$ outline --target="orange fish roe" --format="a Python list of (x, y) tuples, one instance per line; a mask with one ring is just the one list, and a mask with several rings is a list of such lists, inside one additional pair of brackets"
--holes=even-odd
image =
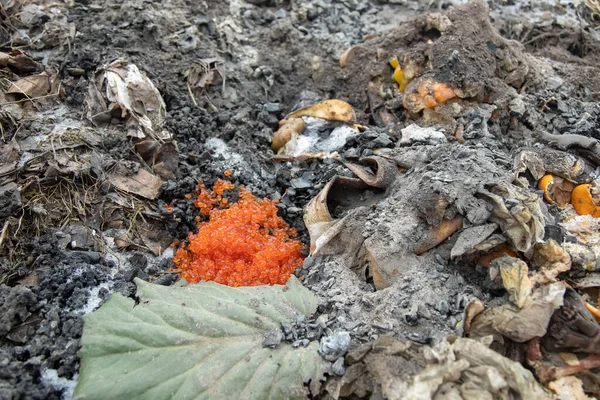
[(230, 169), (229, 169), (225, 171), (224, 172), (224, 176), (227, 177), (231, 176), (233, 173), (234, 172)]
[(202, 214), (209, 215), (210, 211), (216, 206), (223, 208), (227, 207), (228, 200), (222, 196), (224, 191), (234, 189), (234, 185), (230, 182), (218, 179), (215, 183), (213, 187), (212, 193), (207, 191), (202, 181), (199, 181), (196, 191), (196, 199), (194, 202), (194, 206), (199, 209)]
[(194, 203), (201, 212), (209, 216), (209, 222), (198, 222), (198, 233), (188, 235), (189, 245), (178, 249), (173, 259), (180, 275), (189, 282), (211, 281), (232, 286), (253, 286), (267, 284), (285, 284), (295, 269), (303, 264), (302, 242), (292, 239), (298, 235), (295, 230), (287, 225), (285, 221), (277, 215), (276, 202), (268, 199), (258, 200), (244, 188), (240, 188), (239, 201), (229, 206), (223, 196), (224, 189), (233, 189), (233, 184), (219, 180), (215, 184), (210, 194), (201, 182), (196, 192), (197, 198)]

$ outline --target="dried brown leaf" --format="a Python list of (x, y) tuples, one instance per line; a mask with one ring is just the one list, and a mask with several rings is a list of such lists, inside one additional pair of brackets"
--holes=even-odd
[(9, 94), (22, 94), (31, 99), (39, 98), (45, 96), (50, 93), (51, 85), (51, 77), (46, 73), (44, 72), (40, 74), (33, 75), (20, 79), (12, 84), (6, 93)]
[(528, 276), (528, 268), (526, 263), (520, 259), (508, 256), (503, 256), (493, 261), (490, 265), (490, 267), (494, 267), (499, 269), (501, 274), (503, 285), (509, 294), (511, 301), (520, 308), (523, 308), (526, 300), (531, 294), (533, 285)]
[(141, 169), (135, 174), (130, 176), (126, 176), (118, 174), (111, 175), (109, 179), (110, 183), (118, 189), (128, 193), (134, 194), (152, 200), (156, 199), (160, 193), (160, 189), (163, 182), (160, 178), (142, 169)]

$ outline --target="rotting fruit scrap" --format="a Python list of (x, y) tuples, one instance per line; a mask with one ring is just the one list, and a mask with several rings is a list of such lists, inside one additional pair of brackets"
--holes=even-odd
[(543, 197), (546, 201), (551, 204), (555, 201), (561, 206), (565, 206), (569, 199), (578, 215), (589, 215), (595, 218), (600, 218), (600, 202), (595, 198), (597, 189), (590, 184), (583, 184), (576, 186), (562, 178), (547, 174), (542, 177), (538, 183), (538, 188), (544, 191)]
[(211, 281), (230, 286), (254, 286), (266, 284), (285, 284), (295, 269), (303, 264), (302, 243), (294, 238), (297, 234), (277, 213), (276, 202), (268, 199), (259, 200), (241, 186), (238, 201), (230, 205), (223, 195), (225, 190), (230, 190), (235, 187), (229, 181), (217, 180), (211, 193), (200, 182), (194, 203), (201, 213), (209, 216), (209, 222), (198, 222), (198, 232), (194, 234), (190, 233), (188, 239), (189, 245), (178, 249), (173, 260), (181, 277), (185, 278), (188, 282)]

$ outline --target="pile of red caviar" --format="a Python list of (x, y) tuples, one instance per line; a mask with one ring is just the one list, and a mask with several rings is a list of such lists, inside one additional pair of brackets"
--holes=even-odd
[(189, 282), (212, 281), (231, 286), (252, 286), (268, 284), (285, 284), (295, 269), (303, 264), (302, 243), (294, 238), (298, 233), (277, 215), (276, 202), (268, 199), (257, 199), (249, 192), (242, 187), (239, 192), (239, 201), (230, 205), (223, 195), (224, 191), (234, 189), (230, 182), (218, 180), (210, 193), (201, 182), (197, 188), (194, 204), (201, 212), (209, 217), (208, 222), (198, 222), (198, 232), (194, 234), (190, 233), (188, 238), (189, 244), (178, 249), (173, 260), (178, 269), (179, 274)]

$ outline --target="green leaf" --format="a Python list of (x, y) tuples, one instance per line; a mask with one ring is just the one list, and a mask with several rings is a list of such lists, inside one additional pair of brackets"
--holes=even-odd
[(151, 284), (137, 279), (139, 303), (115, 293), (110, 300), (99, 309), (84, 318), (79, 382), (74, 393), (74, 399), (251, 399), (306, 398), (309, 389), (303, 383), (310, 381), (312, 390), (317, 391), (324, 373), (328, 371), (330, 364), (318, 356), (318, 342), (313, 342), (307, 347), (294, 348), (288, 344), (282, 344), (276, 349), (263, 348), (262, 343), (264, 333), (280, 328), (280, 323), (300, 314), (308, 316), (316, 310), (317, 298), (293, 276), (286, 285), (229, 288), (209, 281), (180, 287), (168, 287)]

